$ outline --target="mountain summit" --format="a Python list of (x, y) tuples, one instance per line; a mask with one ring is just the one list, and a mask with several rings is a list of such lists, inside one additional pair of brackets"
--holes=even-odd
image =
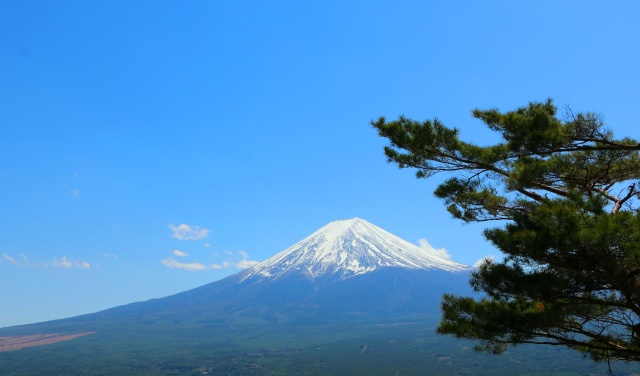
[(388, 267), (397, 267), (409, 269), (440, 270), (452, 272), (469, 271), (468, 266), (446, 259), (406, 241), (360, 218), (331, 222), (296, 244), (247, 270), (243, 273), (242, 280), (259, 277), (272, 280), (293, 274), (302, 274), (307, 278), (313, 280), (321, 277), (334, 276), (335, 279), (342, 280)]

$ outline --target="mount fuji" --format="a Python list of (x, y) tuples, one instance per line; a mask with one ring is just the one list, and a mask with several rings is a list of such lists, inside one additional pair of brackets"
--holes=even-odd
[[(307, 366), (306, 351), (320, 349), (321, 344), (331, 344), (330, 356), (339, 355), (345, 339), (378, 338), (382, 335), (409, 338), (420, 332), (433, 336), (433, 328), (439, 315), (439, 304), (442, 293), (469, 294), (468, 278), (472, 268), (441, 257), (397, 237), (361, 218), (332, 222), (285, 250), (252, 267), (218, 281), (167, 297), (129, 304), (90, 314), (64, 319), (0, 329), (0, 369), (21, 369), (16, 375), (42, 374), (45, 366), (48, 374), (97, 374), (99, 367), (104, 374), (170, 374), (178, 373), (204, 374), (195, 368), (223, 374), (254, 374), (254, 367), (264, 363), (264, 357), (275, 356), (279, 369), (291, 359), (290, 352), (303, 352), (293, 358), (300, 359), (291, 372), (296, 373)], [(3, 342), (37, 344), (19, 351), (3, 352)], [(415, 351), (408, 341), (407, 348), (392, 347), (395, 352)], [(385, 361), (396, 367), (395, 358), (388, 356)], [(60, 343), (38, 346), (39, 341)], [(374, 362), (368, 365), (375, 369), (379, 364)], [(34, 358), (40, 359), (38, 364), (31, 362)], [(188, 354), (186, 359), (175, 354)]]
[(368, 318), (388, 319), (402, 315), (434, 314), (439, 311), (439, 300), (443, 293), (470, 293), (468, 282), (471, 267), (441, 257), (404, 240), (360, 218), (331, 222), (287, 249), (250, 268), (215, 282), (167, 297), (134, 303), (72, 318), (0, 329), (0, 336), (21, 333), (99, 331), (108, 328), (121, 328), (124, 324), (168, 321), (175, 325), (197, 325), (214, 322), (232, 325), (236, 322), (286, 323), (308, 324)]
[(307, 375), (530, 374), (547, 375), (559, 370), (583, 374), (596, 374), (582, 358), (571, 360), (570, 354), (560, 353), (555, 349), (542, 354), (524, 346), (520, 353), (511, 350), (507, 359), (475, 354), (466, 343), (435, 335), (441, 297), (444, 292), (460, 295), (473, 294), (468, 282), (471, 267), (446, 259), (403, 240), (362, 219), (355, 218), (330, 223), (287, 249), (252, 267), (221, 280), (168, 297), (130, 304), (95, 313), (59, 320), (0, 329), (0, 374), (5, 375), (214, 375)]
[(312, 280), (328, 276), (334, 280), (342, 280), (385, 268), (396, 267), (408, 269), (441, 270), (451, 272), (469, 271), (469, 267), (440, 257), (406, 241), (360, 218), (336, 221), (328, 224), (306, 238), (263, 262), (244, 272), (242, 279), (261, 276), (268, 280), (273, 280), (295, 274), (301, 274)]

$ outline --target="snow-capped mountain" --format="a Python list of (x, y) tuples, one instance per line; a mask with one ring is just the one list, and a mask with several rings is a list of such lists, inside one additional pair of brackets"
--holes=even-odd
[(419, 317), (437, 314), (442, 293), (465, 294), (472, 293), (468, 282), (472, 268), (438, 256), (385, 231), (362, 219), (355, 218), (332, 222), (285, 250), (251, 268), (214, 282), (167, 297), (115, 307), (104, 311), (66, 319), (0, 330), (0, 336), (21, 334), (95, 332), (107, 333), (132, 328), (136, 334), (143, 327), (150, 331), (163, 331), (168, 323), (173, 327), (198, 328), (215, 332), (235, 327), (236, 322), (276, 325), (298, 325), (305, 328), (330, 323), (361, 322), (365, 320), (395, 321), (402, 317)]
[(439, 270), (454, 272), (469, 271), (470, 267), (441, 257), (404, 240), (360, 218), (331, 222), (287, 249), (245, 271), (242, 276), (243, 280), (254, 277), (261, 277), (273, 280), (294, 273), (303, 275), (312, 280), (320, 277), (333, 276), (337, 279), (345, 279), (387, 267), (398, 267), (410, 269)]

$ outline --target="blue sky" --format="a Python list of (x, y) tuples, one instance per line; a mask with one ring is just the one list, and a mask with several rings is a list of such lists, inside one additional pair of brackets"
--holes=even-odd
[(417, 245), (424, 238), (435, 248), (445, 248), (454, 260), (469, 264), (496, 252), (481, 236), (482, 226), (455, 222), (431, 193), (440, 179), (417, 180), (411, 170), (400, 170), (386, 161), (381, 148), (386, 144), (368, 123), (380, 116), (440, 120), (461, 130), (461, 137), (487, 144), (496, 138), (469, 114), (473, 107), (511, 109), (551, 97), (574, 110), (599, 112), (617, 135), (640, 138), (639, 3), (634, 1), (448, 1), (268, 1), (11, 1), (0, 1), (0, 157), (2, 161), (0, 221), (0, 327), (61, 318), (177, 293), (222, 278), (285, 249), (332, 220), (361, 217)]

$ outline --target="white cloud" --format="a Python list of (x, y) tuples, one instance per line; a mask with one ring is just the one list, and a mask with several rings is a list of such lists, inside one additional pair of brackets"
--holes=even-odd
[(52, 263), (52, 266), (59, 267), (70, 268), (72, 267), (72, 263), (66, 259), (66, 256), (63, 256), (60, 261), (59, 259), (58, 261), (57, 256)]
[(115, 259), (118, 259), (118, 256), (114, 254), (104, 253), (100, 253), (101, 256), (107, 257)]
[[(252, 267), (260, 262), (252, 260), (249, 260), (248, 254), (242, 250), (237, 252), (241, 256), (241, 260), (237, 261), (225, 261), (219, 264), (212, 264), (211, 267), (215, 269), (220, 269), (230, 267), (235, 267), (240, 269), (244, 269)], [(233, 251), (225, 251), (229, 255), (233, 255)]]
[(3, 259), (13, 265), (17, 265), (18, 263), (15, 258), (12, 257), (6, 253), (3, 253), (2, 256)]
[(223, 263), (219, 264), (213, 264), (210, 266), (214, 269), (219, 269), (226, 268), (232, 266), (231, 262), (225, 261)]
[(419, 239), (418, 244), (419, 242), (419, 247), (423, 249), (424, 250), (428, 251), (438, 257), (449, 260), (451, 257), (445, 248), (441, 248), (437, 249), (433, 247), (428, 243), (427, 239)]
[(206, 266), (200, 263), (182, 263), (177, 261), (171, 257), (168, 258), (164, 259), (163, 258), (162, 262), (164, 265), (170, 268), (184, 269), (189, 271), (192, 272), (202, 270), (207, 268)]
[(91, 264), (89, 262), (78, 260), (71, 260), (64, 256), (60, 258), (54, 257), (53, 261), (49, 263), (40, 263), (30, 262), (27, 256), (21, 253), (19, 255), (19, 260), (6, 253), (3, 253), (0, 258), (0, 261), (6, 261), (12, 265), (18, 266), (39, 267), (54, 267), (70, 269), (73, 268), (87, 269), (91, 268)]
[(483, 264), (486, 262), (494, 262), (495, 260), (495, 256), (491, 255), (488, 255), (480, 259), (473, 264), (473, 267), (478, 268)]
[(57, 257), (54, 257), (54, 260), (50, 265), (54, 267), (58, 267), (70, 269), (71, 268), (80, 268), (87, 269), (91, 266), (88, 262), (84, 261), (72, 260), (68, 260), (66, 256), (62, 256), (59, 261)]
[(242, 269), (244, 269), (252, 267), (259, 263), (258, 261), (251, 260), (247, 260), (243, 259), (235, 264), (236, 267)]
[(252, 267), (259, 263), (258, 261), (250, 260), (248, 259), (249, 257), (247, 253), (242, 250), (238, 252), (242, 257), (242, 260), (241, 260), (234, 265), (240, 269), (244, 269)]
[(192, 226), (185, 224), (181, 224), (177, 226), (170, 224), (169, 227), (172, 230), (173, 234), (172, 236), (180, 240), (197, 240), (205, 238), (209, 235), (209, 230), (205, 228), (201, 228), (197, 226)]
[(189, 255), (187, 253), (180, 250), (173, 250), (173, 254), (176, 256), (181, 257), (185, 257)]
[[(223, 269), (233, 267), (241, 269), (245, 269), (256, 265), (259, 261), (250, 260), (249, 256), (246, 252), (241, 250), (236, 255), (231, 251), (226, 251), (225, 253), (230, 256), (225, 261), (218, 263), (214, 263), (207, 266), (201, 263), (196, 262), (192, 263), (182, 263), (171, 257), (161, 260), (162, 263), (166, 266), (172, 268), (184, 269), (190, 271), (197, 271), (207, 269)], [(187, 257), (188, 253), (178, 250), (173, 250), (173, 255), (179, 257)]]
[(80, 195), (80, 191), (76, 189), (72, 189), (71, 191), (71, 195), (74, 197), (79, 197)]

